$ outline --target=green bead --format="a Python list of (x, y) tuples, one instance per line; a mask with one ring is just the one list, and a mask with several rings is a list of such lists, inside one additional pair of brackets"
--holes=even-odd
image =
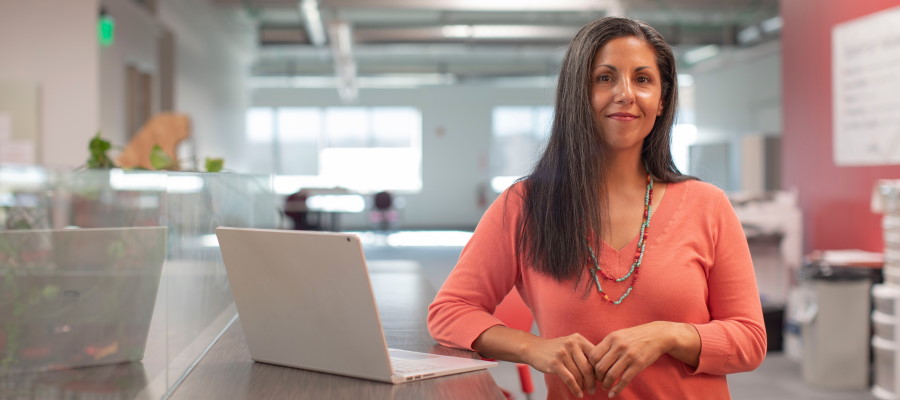
[[(621, 282), (626, 280), (631, 277), (636, 270), (640, 267), (645, 251), (645, 243), (644, 236), (645, 230), (649, 227), (652, 214), (650, 212), (650, 195), (653, 185), (653, 180), (648, 171), (648, 182), (645, 193), (644, 204), (644, 208), (647, 212), (647, 218), (641, 223), (640, 235), (638, 244), (639, 254), (636, 261), (631, 265), (628, 273), (622, 277), (613, 279), (616, 282)], [(598, 273), (602, 274), (598, 259), (588, 241), (587, 245), (591, 259), (594, 265), (591, 269), (592, 275), (598, 291), (602, 296), (604, 294)], [(611, 302), (615, 305), (618, 305), (628, 297), (633, 290), (634, 280), (618, 300)], [(609, 300), (607, 296), (603, 298)]]

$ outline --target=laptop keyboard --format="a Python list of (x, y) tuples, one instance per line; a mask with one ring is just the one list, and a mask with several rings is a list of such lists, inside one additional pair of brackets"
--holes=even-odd
[(397, 358), (391, 358), (391, 362), (395, 373), (400, 374), (406, 374), (435, 369), (438, 365), (421, 360), (412, 360)]

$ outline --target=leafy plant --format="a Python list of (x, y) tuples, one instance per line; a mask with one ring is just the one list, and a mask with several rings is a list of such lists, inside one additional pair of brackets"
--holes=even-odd
[(96, 135), (91, 140), (88, 147), (90, 152), (90, 156), (87, 162), (87, 167), (93, 169), (109, 169), (117, 167), (115, 164), (110, 158), (107, 153), (112, 147), (109, 141), (105, 140), (100, 136), (99, 130)]
[[(96, 135), (90, 140), (89, 145), (90, 156), (86, 164), (87, 168), (92, 169), (110, 169), (118, 167), (106, 153), (113, 148), (110, 142), (102, 138), (99, 130)], [(154, 145), (150, 154), (150, 164), (153, 170), (180, 170), (178, 162), (171, 157), (158, 145)], [(206, 158), (205, 165), (206, 172), (220, 172), (224, 167), (224, 159), (220, 158)], [(145, 168), (134, 168), (132, 169), (139, 170)]]
[(151, 151), (150, 156), (150, 163), (154, 170), (174, 170), (179, 168), (177, 164), (159, 145), (155, 145)]
[(221, 158), (208, 158), (208, 156), (205, 160), (205, 168), (207, 172), (220, 172), (223, 168), (224, 164), (224, 160)]

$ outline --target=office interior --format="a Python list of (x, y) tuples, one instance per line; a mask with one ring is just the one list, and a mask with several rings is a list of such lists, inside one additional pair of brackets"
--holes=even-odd
[[(411, 274), (430, 296), (440, 287), (482, 214), (501, 191), (529, 171), (548, 133), (558, 72), (567, 43), (582, 25), (601, 16), (619, 15), (646, 21), (670, 41), (678, 59), (680, 108), (672, 138), (673, 157), (680, 170), (726, 190), (745, 228), (754, 261), (770, 339), (767, 360), (756, 371), (728, 376), (734, 399), (895, 399), (900, 396), (895, 304), (900, 291), (900, 235), (899, 80), (893, 71), (900, 55), (900, 1), (894, 0), (643, 0), (473, 1), (349, 0), (0, 0), (0, 271), (0, 398), (204, 398), (229, 346), (240, 342), (236, 310), (214, 232), (216, 226), (337, 231), (359, 234), (375, 280), (401, 273)], [(23, 371), (13, 368), (25, 352), (42, 368), (65, 364), (71, 355), (30, 340), (28, 317), (54, 318), (56, 301), (68, 291), (31, 277), (28, 268), (50, 275), (80, 254), (111, 252), (110, 247), (60, 246), (49, 235), (16, 235), (16, 231), (146, 227), (167, 226), (166, 244), (150, 319), (143, 322), (147, 341), (140, 361), (67, 370)], [(368, 393), (373, 398), (527, 398), (515, 365), (505, 364), (467, 379), (438, 378), (412, 386), (384, 387), (307, 371), (295, 372), (324, 399)], [(123, 230), (115, 254), (161, 251)], [(131, 167), (106, 169), (89, 147), (95, 137), (108, 141), (110, 162)], [(120, 295), (133, 288), (98, 279), (91, 296)], [(249, 382), (224, 396), (250, 399), (272, 394)], [(108, 343), (92, 347), (91, 358), (125, 351)], [(540, 373), (532, 370), (534, 399), (547, 396)], [(151, 164), (120, 160), (133, 150)], [(362, 392), (326, 391), (346, 384)], [(376, 194), (387, 194), (388, 202), (376, 206)]]

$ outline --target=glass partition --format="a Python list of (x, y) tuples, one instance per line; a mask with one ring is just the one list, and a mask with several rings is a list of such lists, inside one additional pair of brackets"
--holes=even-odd
[(108, 170), (60, 171), (35, 167), (0, 166), (0, 398), (109, 398), (162, 398), (170, 391), (236, 316), (226, 275), (214, 233), (217, 226), (275, 228), (280, 221), (271, 176), (257, 175)]

